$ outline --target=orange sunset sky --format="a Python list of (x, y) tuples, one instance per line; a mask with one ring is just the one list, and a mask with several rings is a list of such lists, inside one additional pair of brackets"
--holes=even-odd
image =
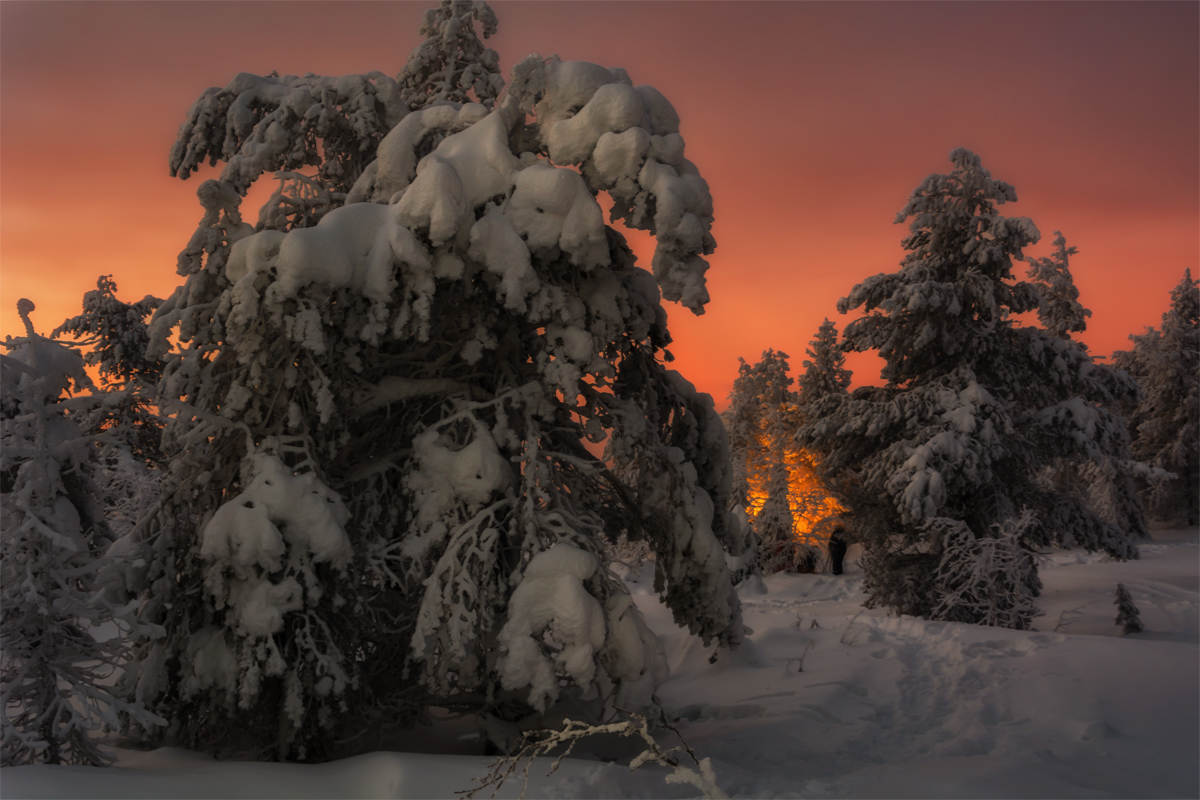
[[(1031, 255), (1047, 255), (1056, 229), (1081, 251), (1071, 264), (1083, 303), (1094, 312), (1083, 340), (1099, 355), (1127, 347), (1127, 335), (1158, 324), (1172, 287), (1200, 258), (1200, 4), (1193, 2), (887, 2), (495, 2), (501, 28), (488, 44), (500, 53), (503, 73), (529, 52), (624, 67), (635, 81), (661, 89), (680, 114), (688, 155), (711, 185), (718, 247), (708, 274), (712, 302), (701, 318), (668, 303), (677, 368), (724, 407), (740, 355), (753, 362), (768, 346), (789, 352), (795, 375), (824, 316), (845, 327), (835, 302), (866, 276), (897, 269), (905, 228), (892, 222), (913, 188), (929, 173), (949, 171), (948, 152), (961, 145), (980, 154), (993, 176), (1015, 185), (1020, 200), (1002, 213), (1032, 218), (1044, 236)], [(125, 300), (168, 295), (179, 281), (174, 261), (201, 216), (194, 189), (216, 169), (184, 182), (168, 177), (167, 154), (190, 105), (206, 87), (226, 84), (237, 72), (334, 75), (379, 70), (394, 77), (417, 42), (420, 13), (433, 2), (9, 2), (0, 5), (0, 337), (22, 332), (14, 307), (20, 296), (36, 301), (35, 324), (45, 333), (78, 311), (80, 298), (101, 273), (113, 273)], [(855, 356), (856, 384), (878, 381), (878, 362)], [(243, 208), (251, 222), (258, 216), (253, 197)]]

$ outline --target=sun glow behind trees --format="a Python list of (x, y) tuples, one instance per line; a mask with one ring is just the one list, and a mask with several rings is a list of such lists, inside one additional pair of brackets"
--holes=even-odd
[[(828, 540), (830, 521), (847, 510), (824, 487), (819, 478), (819, 457), (810, 451), (798, 447), (788, 451), (785, 460), (788, 476), (788, 500), (794, 521), (794, 537), (796, 541), (811, 546), (825, 546)], [(750, 520), (756, 519), (768, 497), (766, 478), (759, 476), (748, 479), (749, 488), (745, 510)], [(767, 443), (766, 436), (759, 439), (760, 448), (766, 449)]]
[[(807, 570), (816, 566), (812, 548), (826, 543), (834, 520), (846, 509), (830, 494), (824, 482), (819, 455), (796, 444), (795, 434), (804, 419), (804, 394), (792, 391), (786, 352), (767, 350), (754, 366), (742, 361), (723, 419), (728, 430), (734, 474), (732, 501), (744, 510), (752, 526), (759, 551), (759, 562), (766, 573), (780, 569)], [(820, 334), (813, 345), (825, 355)], [(807, 374), (800, 382), (811, 387), (814, 383)], [(824, 368), (828, 359), (813, 356)], [(836, 342), (836, 333), (827, 320), (826, 324)]]

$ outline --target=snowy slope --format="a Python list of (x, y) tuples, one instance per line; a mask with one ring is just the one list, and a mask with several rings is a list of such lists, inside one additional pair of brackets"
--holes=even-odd
[[(680, 730), (699, 755), (712, 757), (721, 786), (733, 796), (882, 797), (1195, 797), (1200, 795), (1200, 550), (1196, 531), (1157, 531), (1137, 562), (1114, 563), (1102, 556), (1060, 551), (1048, 556), (1041, 570), (1045, 588), (1037, 631), (1021, 632), (895, 617), (861, 609), (861, 573), (853, 564), (846, 575), (777, 575), (766, 580), (767, 593), (743, 595), (745, 621), (754, 631), (743, 647), (710, 663), (711, 651), (672, 624), (669, 613), (649, 591), (650, 575), (644, 570), (630, 586), (650, 625), (663, 639), (672, 674), (658, 694), (681, 717)], [(4, 797), (451, 797), (485, 771), (490, 760), (478, 754), (478, 739), (460, 724), (417, 733), (420, 748), (458, 755), (378, 752), (320, 766), (220, 762), (185, 751), (122, 752), (119, 766), (105, 770), (81, 767), (23, 767), (4, 770), (0, 790)], [(663, 771), (647, 768), (631, 775), (625, 766), (593, 759), (622, 752), (599, 742), (566, 762), (547, 779), (548, 761), (532, 768), (528, 797), (682, 797), (689, 790), (662, 782)], [(1125, 583), (1140, 611), (1146, 632), (1119, 638), (1112, 601), (1117, 582)], [(504, 785), (498, 797), (516, 797), (522, 788), (518, 779)]]

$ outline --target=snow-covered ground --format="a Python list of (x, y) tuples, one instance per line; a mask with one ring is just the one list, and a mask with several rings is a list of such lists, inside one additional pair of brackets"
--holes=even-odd
[[(647, 572), (630, 584), (649, 623), (664, 641), (673, 674), (658, 692), (665, 706), (680, 716), (679, 729), (700, 757), (711, 757), (721, 786), (733, 796), (879, 797), (1200, 797), (1200, 547), (1194, 530), (1157, 530), (1136, 562), (1117, 563), (1091, 553), (1055, 552), (1042, 564), (1043, 593), (1037, 631), (1021, 632), (893, 617), (861, 609), (861, 572), (852, 563), (846, 575), (778, 575), (766, 580), (767, 593), (743, 595), (745, 622), (755, 631), (743, 647), (710, 663), (712, 651), (674, 626), (669, 613), (651, 594)], [(220, 762), (185, 751), (121, 752), (118, 766), (107, 769), (35, 766), (5, 769), (0, 777), (3, 797), (453, 797), (486, 771), (491, 759), (478, 754), (480, 741), (460, 722), (408, 739), (411, 752), (379, 752), (316, 766)], [(541, 760), (532, 767), (528, 797), (684, 797), (692, 790), (663, 782), (664, 770), (648, 767), (637, 772), (601, 759), (617, 752), (608, 744), (585, 744), (551, 776)], [(1127, 637), (1117, 636), (1113, 598), (1118, 581), (1129, 588), (1147, 630)], [(516, 797), (522, 787), (519, 779), (506, 782), (497, 796)]]

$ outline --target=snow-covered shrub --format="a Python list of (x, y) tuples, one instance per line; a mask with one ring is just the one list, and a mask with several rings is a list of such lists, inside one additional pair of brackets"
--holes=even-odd
[(1134, 456), (1151, 466), (1175, 474), (1176, 480), (1162, 480), (1153, 475), (1143, 476), (1144, 491), (1152, 514), (1158, 518), (1195, 525), (1200, 521), (1200, 290), (1189, 269), (1171, 293), (1171, 308), (1163, 315), (1161, 331), (1150, 328), (1145, 333), (1129, 336), (1134, 343), (1133, 350), (1114, 353), (1114, 366), (1127, 371), (1138, 380), (1143, 393), (1137, 402), (1127, 404)]
[[(1078, 342), (1017, 322), (1016, 315), (1041, 308), (1044, 300), (1036, 285), (1014, 280), (1013, 264), (1040, 235), (1030, 219), (999, 216), (996, 205), (1017, 200), (1012, 186), (992, 179), (976, 155), (961, 149), (951, 152), (952, 172), (926, 178), (897, 217), (897, 223), (911, 220), (900, 271), (867, 278), (838, 303), (842, 313), (862, 307), (864, 315), (845, 326), (842, 347), (848, 351), (879, 351), (886, 386), (861, 388), (849, 395), (830, 395), (814, 402), (799, 441), (824, 453), (830, 471), (854, 470), (844, 486), (855, 514), (855, 537), (864, 545), (864, 579), (869, 605), (883, 604), (900, 613), (963, 617), (935, 589), (934, 572), (952, 566), (942, 560), (951, 541), (944, 532), (967, 530), (980, 541), (1010, 528), (1025, 551), (1054, 544), (1104, 551), (1119, 559), (1137, 557), (1131, 538), (1144, 528), (1138, 507), (1124, 507), (1126, 528), (1098, 516), (1087, 498), (1063, 496), (1044, 480), (1044, 469), (1057, 463), (1129, 459), (1122, 418), (1110, 409), (1137, 394), (1136, 385), (1125, 374), (1095, 362)], [(1018, 558), (1011, 567), (1022, 573), (1018, 585), (1037, 591), (1036, 563)], [(977, 620), (1019, 624), (1025, 613), (1002, 616), (980, 612)], [(993, 578), (1000, 584), (1012, 577), (997, 570)]]
[(1023, 529), (1032, 524), (1032, 515), (1027, 512), (1015, 519), (1007, 519), (994, 527), (990, 535), (977, 537), (965, 523), (941, 518), (932, 520), (926, 525), (928, 536), (941, 540), (941, 557), (932, 579), (932, 591), (935, 603), (930, 613), (931, 618), (1026, 630), (1030, 630), (1033, 618), (1042, 614), (1033, 600), (1041, 587), (1031, 566), (1035, 556), (1022, 542)]
[(1121, 635), (1127, 635), (1140, 632), (1144, 629), (1139, 614), (1139, 610), (1134, 604), (1131, 596), (1126, 587), (1119, 583), (1115, 595), (1114, 604), (1118, 605), (1118, 613), (1115, 624), (1122, 627)]
[[(726, 508), (730, 482), (727, 441), (711, 399), (661, 363), (669, 335), (659, 291), (702, 311), (712, 212), (707, 186), (684, 156), (677, 116), (658, 91), (633, 85), (623, 71), (533, 56), (518, 64), (507, 95), (493, 107), (446, 98), (406, 114), (378, 103), (362, 132), (385, 134), (342, 206), (255, 229), (241, 221), (242, 179), (288, 163), (261, 156), (251, 132), (232, 149), (224, 177), (198, 187), (205, 217), (179, 261), (186, 282), (160, 307), (151, 325), (151, 354), (168, 354), (157, 401), (169, 416), (163, 446), (175, 455), (158, 515), (127, 547), (149, 567), (129, 577), (128, 589), (145, 600), (141, 616), (168, 629), (165, 640), (148, 644), (128, 690), (172, 718), (169, 740), (207, 749), (222, 743), (285, 759), (330, 756), (338, 739), (380, 725), (412, 723), (432, 705), (489, 714), (509, 723), (542, 710), (564, 693), (591, 695), (599, 708), (648, 705), (665, 674), (660, 648), (608, 567), (606, 540), (645, 540), (655, 553), (659, 589), (678, 622), (707, 641), (734, 647), (743, 633), (724, 550), (742, 531)], [(605, 225), (596, 194), (603, 189), (640, 209), (633, 220), (659, 237), (654, 276), (639, 268), (620, 234)], [(359, 79), (302, 78), (273, 106), (280, 79), (237, 79), (257, 93), (250, 107), (281, 115), (320, 86), (359, 87), (365, 96), (391, 85), (372, 74)], [(215, 95), (203, 96), (176, 150), (223, 136), (234, 117), (207, 113)], [(280, 122), (272, 148), (298, 154), (321, 129)], [(445, 33), (473, 23), (459, 2), (425, 20)], [(326, 160), (313, 180), (340, 192)], [(426, 69), (428, 52), (419, 48), (404, 75)], [(300, 511), (309, 496), (326, 513), (318, 520)], [(608, 438), (603, 461), (582, 446)], [(487, 26), (488, 8), (475, 2), (471, 14)], [(328, 160), (341, 158), (345, 143), (323, 150)]]
[[(668, 726), (679, 739), (681, 747), (664, 749), (650, 732), (650, 724), (646, 718), (636, 713), (627, 713), (631, 719), (596, 725), (583, 721), (565, 719), (559, 730), (540, 730), (527, 732), (514, 744), (511, 755), (503, 756), (492, 764), (488, 774), (479, 779), (480, 785), (465, 794), (464, 798), (472, 798), (485, 789), (492, 786), (492, 797), (525, 759), (524, 784), (520, 795), (523, 799), (528, 788), (529, 770), (538, 756), (556, 755), (548, 774), (552, 774), (581, 741), (596, 736), (638, 737), (648, 748), (631, 760), (630, 771), (635, 771), (649, 762), (673, 769), (664, 777), (665, 783), (689, 785), (700, 791), (704, 798), (718, 799), (729, 797), (718, 784), (710, 758), (699, 758), (674, 727)], [(699, 771), (684, 765), (678, 754), (685, 751)]]
[[(0, 648), (4, 652), (0, 668), (0, 748), (4, 766), (37, 762), (99, 765), (111, 761), (91, 737), (92, 731), (117, 727), (119, 712), (145, 727), (163, 722), (140, 706), (126, 702), (112, 691), (111, 681), (124, 663), (129, 608), (115, 608), (92, 594), (92, 582), (109, 539), (93, 474), (95, 441), (73, 419), (97, 404), (98, 397), (80, 391), (93, 389), (79, 352), (35, 333), (29, 316), (34, 304), (22, 299), (18, 305), (28, 335), (2, 343), (11, 354), (0, 356)], [(97, 639), (97, 628), (122, 623), (104, 640)]]

